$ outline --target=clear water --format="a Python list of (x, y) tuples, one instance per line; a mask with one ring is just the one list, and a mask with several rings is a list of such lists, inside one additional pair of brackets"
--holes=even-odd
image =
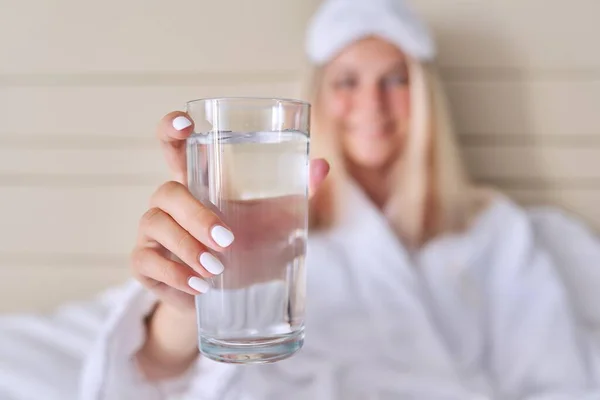
[(210, 280), (212, 290), (196, 298), (200, 349), (206, 356), (228, 362), (267, 362), (285, 358), (302, 346), (305, 297), (305, 260), (307, 223), (308, 136), (298, 131), (281, 132), (220, 133), (196, 134), (187, 141), (189, 187), (194, 196), (216, 211), (232, 229), (236, 238), (234, 244), (224, 253), (219, 256), (226, 268), (223, 274)]

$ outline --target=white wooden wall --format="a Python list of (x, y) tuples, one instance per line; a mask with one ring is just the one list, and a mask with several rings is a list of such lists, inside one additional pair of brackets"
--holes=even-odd
[[(180, 108), (187, 99), (217, 95), (299, 96), (299, 75), (303, 64), (303, 29), (318, 0), (176, 0), (106, 0), (99, 2), (72, 0), (0, 0), (0, 311), (47, 309), (65, 300), (85, 297), (127, 278), (127, 258), (134, 239), (137, 221), (146, 207), (149, 195), (167, 176), (154, 139), (155, 124), (165, 112)], [(476, 179), (496, 184), (522, 202), (529, 204), (549, 203), (561, 205), (583, 216), (597, 229), (600, 225), (600, 48), (596, 45), (600, 32), (600, 3), (596, 0), (412, 0), (416, 8), (434, 26), (441, 50), (440, 63), (458, 124), (466, 159)]]

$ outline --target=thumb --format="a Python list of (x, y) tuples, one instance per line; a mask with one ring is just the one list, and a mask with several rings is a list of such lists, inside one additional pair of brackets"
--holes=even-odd
[(311, 160), (309, 168), (309, 195), (311, 198), (321, 185), (329, 173), (330, 167), (329, 163), (323, 159), (315, 159)]

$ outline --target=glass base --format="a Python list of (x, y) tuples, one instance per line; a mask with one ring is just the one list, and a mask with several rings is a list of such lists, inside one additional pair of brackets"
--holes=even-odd
[(238, 340), (234, 339), (222, 340), (200, 336), (199, 341), (199, 349), (202, 355), (216, 361), (235, 364), (259, 364), (276, 362), (287, 358), (294, 354), (302, 347), (304, 340), (304, 329), (291, 333), (271, 336), (263, 338), (241, 339)]

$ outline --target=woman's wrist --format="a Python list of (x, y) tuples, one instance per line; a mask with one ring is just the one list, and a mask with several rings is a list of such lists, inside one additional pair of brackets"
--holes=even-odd
[(186, 372), (198, 356), (197, 341), (197, 331), (194, 312), (187, 310), (183, 311), (162, 302), (157, 305), (152, 314), (146, 320), (146, 341), (135, 357), (138, 367), (148, 380), (166, 379), (176, 377)]

